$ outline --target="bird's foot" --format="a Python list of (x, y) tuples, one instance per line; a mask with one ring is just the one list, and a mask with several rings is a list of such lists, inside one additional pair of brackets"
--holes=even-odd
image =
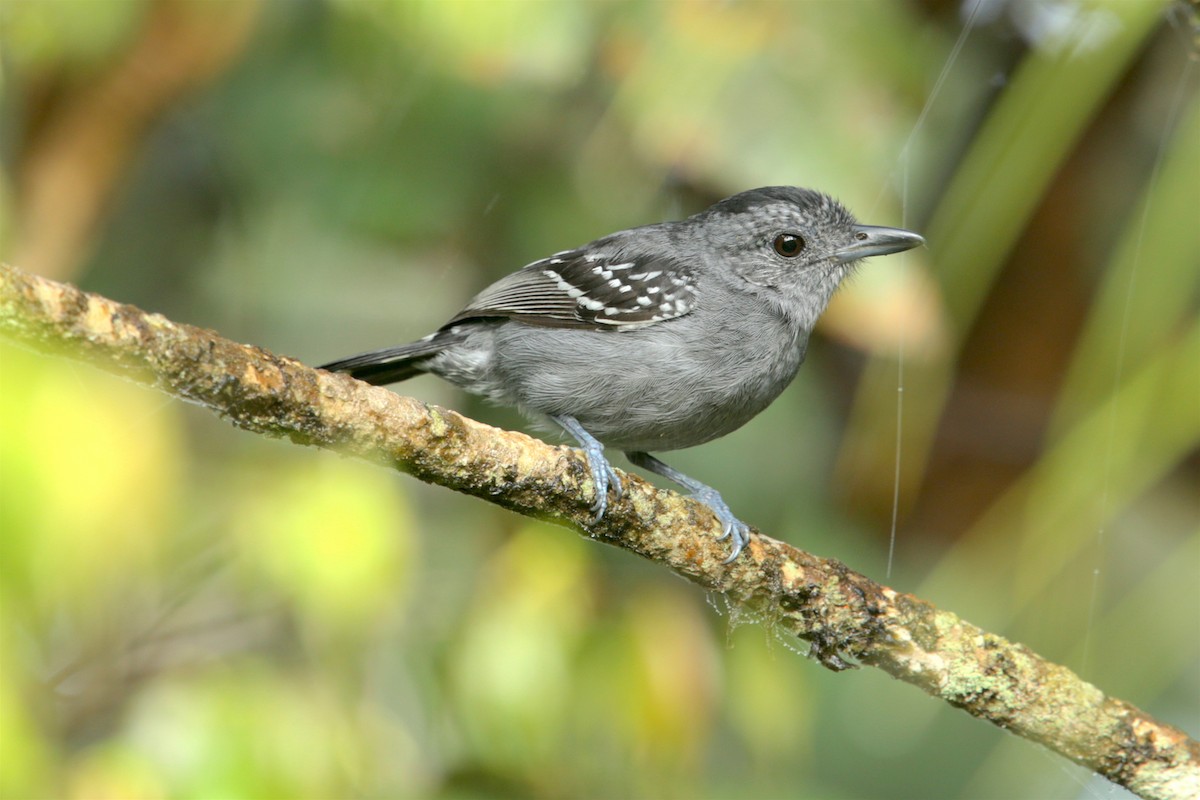
[(722, 524), (723, 532), (718, 541), (730, 537), (732, 544), (731, 553), (723, 563), (729, 563), (735, 560), (749, 540), (749, 526), (736, 518), (718, 491), (680, 472), (648, 453), (640, 451), (627, 451), (626, 455), (634, 464), (671, 480), (689, 490), (690, 496), (707, 506)]
[(611, 489), (615, 500), (620, 500), (623, 494), (623, 485), (617, 472), (611, 465), (603, 453), (602, 447), (584, 447), (580, 449), (588, 463), (594, 488), (595, 498), (591, 506), (593, 514), (592, 524), (600, 521), (606, 513), (609, 489)]
[(723, 527), (723, 532), (717, 540), (731, 539), (732, 546), (730, 554), (722, 563), (730, 563), (735, 560), (749, 540), (749, 526), (735, 517), (731, 510), (722, 497), (715, 489), (707, 486), (702, 486), (693, 492), (691, 496), (710, 508)]
[(620, 477), (605, 456), (603, 445), (596, 439), (573, 417), (562, 415), (550, 417), (576, 439), (588, 464), (595, 494), (595, 498), (591, 506), (594, 524), (602, 519), (607, 508), (609, 490), (611, 489), (616, 500), (620, 500), (623, 494), (623, 487)]

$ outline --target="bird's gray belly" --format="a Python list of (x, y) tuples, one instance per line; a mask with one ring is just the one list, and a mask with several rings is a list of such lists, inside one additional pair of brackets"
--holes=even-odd
[[(806, 337), (795, 335), (749, 337), (744, 330), (695, 331), (685, 317), (676, 324), (659, 324), (652, 328), (606, 332), (554, 329), (512, 325), (494, 327), (495, 345), (486, 378), (467, 388), (501, 403), (515, 405), (531, 415), (570, 415), (605, 445), (628, 451), (663, 451), (695, 446), (734, 431), (764, 409), (788, 385), (803, 359)], [(754, 343), (773, 340), (783, 345), (768, 353)], [(763, 324), (783, 325), (771, 318)]]

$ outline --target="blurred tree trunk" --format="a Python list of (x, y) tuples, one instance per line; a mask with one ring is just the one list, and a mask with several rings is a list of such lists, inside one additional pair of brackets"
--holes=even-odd
[(27, 80), (33, 87), (20, 112), (25, 118), (14, 127), (25, 132), (14, 159), (16, 222), (11, 258), (35, 273), (65, 279), (76, 275), (90, 252), (114, 196), (149, 130), (185, 96), (220, 76), (242, 53), (262, 6), (258, 0), (218, 3), (189, 0), (157, 0), (148, 4), (137, 34), (107, 68), (83, 84), (73, 78), (72, 64), (57, 62)]

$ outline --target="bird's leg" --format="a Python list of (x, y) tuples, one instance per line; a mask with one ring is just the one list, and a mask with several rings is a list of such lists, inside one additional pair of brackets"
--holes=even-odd
[(549, 417), (559, 425), (575, 439), (586, 457), (595, 489), (595, 499), (591, 507), (594, 515), (593, 522), (597, 522), (602, 519), (606, 510), (608, 489), (612, 488), (615, 499), (619, 500), (624, 492), (620, 478), (605, 456), (603, 445), (595, 438), (573, 417), (566, 415), (553, 415)]
[(625, 452), (626, 457), (635, 465), (669, 479), (690, 491), (692, 497), (709, 507), (723, 526), (723, 533), (718, 539), (732, 538), (732, 551), (724, 563), (729, 563), (735, 560), (749, 539), (749, 526), (736, 518), (718, 491), (678, 471), (646, 452)]

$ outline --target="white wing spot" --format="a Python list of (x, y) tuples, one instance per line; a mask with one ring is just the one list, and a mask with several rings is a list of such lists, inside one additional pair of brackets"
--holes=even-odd
[(556, 283), (556, 287), (559, 291), (563, 292), (573, 299), (579, 299), (584, 293), (584, 291), (576, 287), (567, 281), (560, 275), (556, 272), (552, 270), (546, 270), (542, 272), (547, 276), (555, 279)]

